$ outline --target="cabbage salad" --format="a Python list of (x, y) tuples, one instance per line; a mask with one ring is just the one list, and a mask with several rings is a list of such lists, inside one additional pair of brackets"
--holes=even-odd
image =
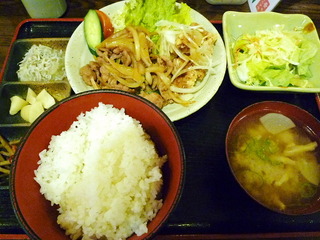
[(232, 46), (232, 52), (234, 60), (234, 66), (237, 72), (239, 79), (245, 84), (253, 86), (266, 86), (289, 87), (313, 87), (309, 80), (312, 76), (310, 67), (317, 52), (315, 44), (305, 38), (302, 31), (290, 31), (284, 30), (283, 26), (268, 30), (263, 30), (257, 31), (253, 34), (244, 34), (235, 41)]

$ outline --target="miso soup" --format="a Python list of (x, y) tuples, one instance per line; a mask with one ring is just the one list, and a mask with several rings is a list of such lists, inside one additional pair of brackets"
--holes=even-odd
[(307, 206), (316, 195), (320, 179), (320, 167), (318, 162), (320, 156), (319, 147), (312, 133), (308, 132), (306, 128), (296, 123), (294, 127), (276, 134), (271, 133), (262, 125), (260, 118), (265, 114), (257, 114), (246, 118), (246, 121), (240, 121), (238, 126), (230, 136), (230, 143), (228, 146), (228, 152), (230, 164), (237, 179), (250, 195), (264, 205), (272, 209), (279, 211)]

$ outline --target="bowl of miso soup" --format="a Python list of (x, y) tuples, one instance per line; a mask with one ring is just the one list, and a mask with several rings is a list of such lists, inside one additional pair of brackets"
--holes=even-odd
[(226, 137), (226, 152), (228, 163), (235, 178), (243, 189), (255, 200), (266, 208), (276, 212), (291, 215), (299, 215), (315, 213), (320, 210), (320, 123), (313, 115), (297, 106), (283, 102), (273, 101), (265, 101), (256, 103), (247, 107), (235, 116), (228, 129)]

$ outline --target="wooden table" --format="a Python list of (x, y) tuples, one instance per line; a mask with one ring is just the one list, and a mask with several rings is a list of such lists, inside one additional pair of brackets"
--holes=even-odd
[[(10, 43), (16, 28), (21, 21), (29, 18), (29, 16), (20, 0), (1, 0), (0, 3), (0, 70), (3, 66), (4, 60), (8, 52)], [(296, 13), (308, 15), (314, 22), (319, 32), (320, 32), (320, 0), (282, 0), (274, 11), (282, 13)], [(222, 20), (223, 12), (231, 10), (248, 12), (249, 8), (247, 3), (240, 5), (210, 5), (204, 0), (185, 0), (184, 2), (194, 9), (201, 13), (210, 20)], [(116, 2), (116, 0), (67, 0), (68, 4), (68, 8), (66, 12), (62, 17), (65, 18), (82, 18), (90, 8), (98, 9), (111, 3)]]
[[(20, 0), (0, 0), (0, 69), (3, 67), (4, 61), (9, 49), (10, 44), (15, 32), (15, 30), (19, 23), (29, 17), (25, 9)], [(320, 0), (283, 0), (274, 11), (282, 13), (296, 13), (308, 15), (313, 20), (318, 31), (320, 34)], [(240, 5), (210, 5), (204, 0), (184, 0), (188, 5), (201, 13), (210, 20), (218, 21), (222, 20), (223, 13), (230, 10), (248, 12), (249, 8), (247, 3)], [(68, 9), (62, 18), (83, 18), (89, 9), (97, 9), (117, 1), (113, 0), (68, 0)], [(228, 236), (220, 234), (199, 235), (176, 235), (170, 236), (170, 239), (195, 239), (196, 236), (202, 239), (240, 239), (275, 238), (279, 237), (272, 233), (267, 233), (263, 234), (251, 234), (248, 236), (233, 234), (232, 236)], [(300, 238), (308, 239), (314, 237), (314, 233), (307, 233), (302, 232), (298, 233), (294, 233), (282, 234), (281, 237), (287, 239)], [(0, 239), (25, 239), (26, 235), (0, 235)], [(192, 126), (192, 121), (196, 121), (197, 117), (196, 115), (190, 122), (183, 121), (177, 124), (179, 130), (183, 129), (183, 125)], [(226, 114), (222, 109), (225, 107), (215, 103), (206, 108), (214, 107), (220, 113)], [(164, 235), (160, 235), (155, 239), (168, 239), (168, 236)], [(242, 96), (240, 91), (235, 90), (233, 95), (240, 94)], [(255, 96), (253, 96), (251, 101), (256, 101)], [(306, 106), (310, 105), (308, 101), (305, 105)], [(283, 96), (282, 94), (279, 98), (280, 100)], [(224, 98), (220, 96), (220, 101)], [(227, 116), (231, 118), (231, 113)]]

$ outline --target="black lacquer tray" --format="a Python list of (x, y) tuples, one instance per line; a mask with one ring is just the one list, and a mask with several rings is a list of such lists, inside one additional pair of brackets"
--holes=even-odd
[[(246, 106), (261, 101), (269, 100), (284, 101), (301, 107), (320, 119), (320, 113), (316, 101), (316, 94), (278, 93), (250, 92), (235, 88), (231, 83), (227, 73), (219, 90), (207, 105), (195, 113), (174, 123), (180, 134), (186, 153), (186, 178), (184, 190), (179, 204), (160, 232), (160, 236), (178, 236), (177, 239), (182, 239), (182, 236), (192, 236), (188, 239), (231, 238), (237, 239), (244, 238), (255, 238), (261, 236), (265, 236), (278, 238), (292, 236), (320, 236), (320, 212), (311, 215), (301, 216), (289, 216), (273, 212), (263, 207), (251, 199), (242, 189), (235, 180), (227, 164), (225, 153), (225, 136), (229, 125), (233, 117)], [(18, 39), (49, 38), (69, 38), (82, 19), (60, 19), (50, 20), (40, 19), (38, 20), (27, 20), (21, 23), (17, 29), (13, 42)], [(24, 234), (15, 216), (11, 206), (8, 186), (0, 186), (0, 234)], [(23, 131), (17, 133), (15, 129), (0, 129), (0, 133), (10, 137), (11, 134), (23, 134)], [(213, 23), (217, 29), (222, 35), (222, 23)], [(5, 61), (5, 68), (9, 61)]]

